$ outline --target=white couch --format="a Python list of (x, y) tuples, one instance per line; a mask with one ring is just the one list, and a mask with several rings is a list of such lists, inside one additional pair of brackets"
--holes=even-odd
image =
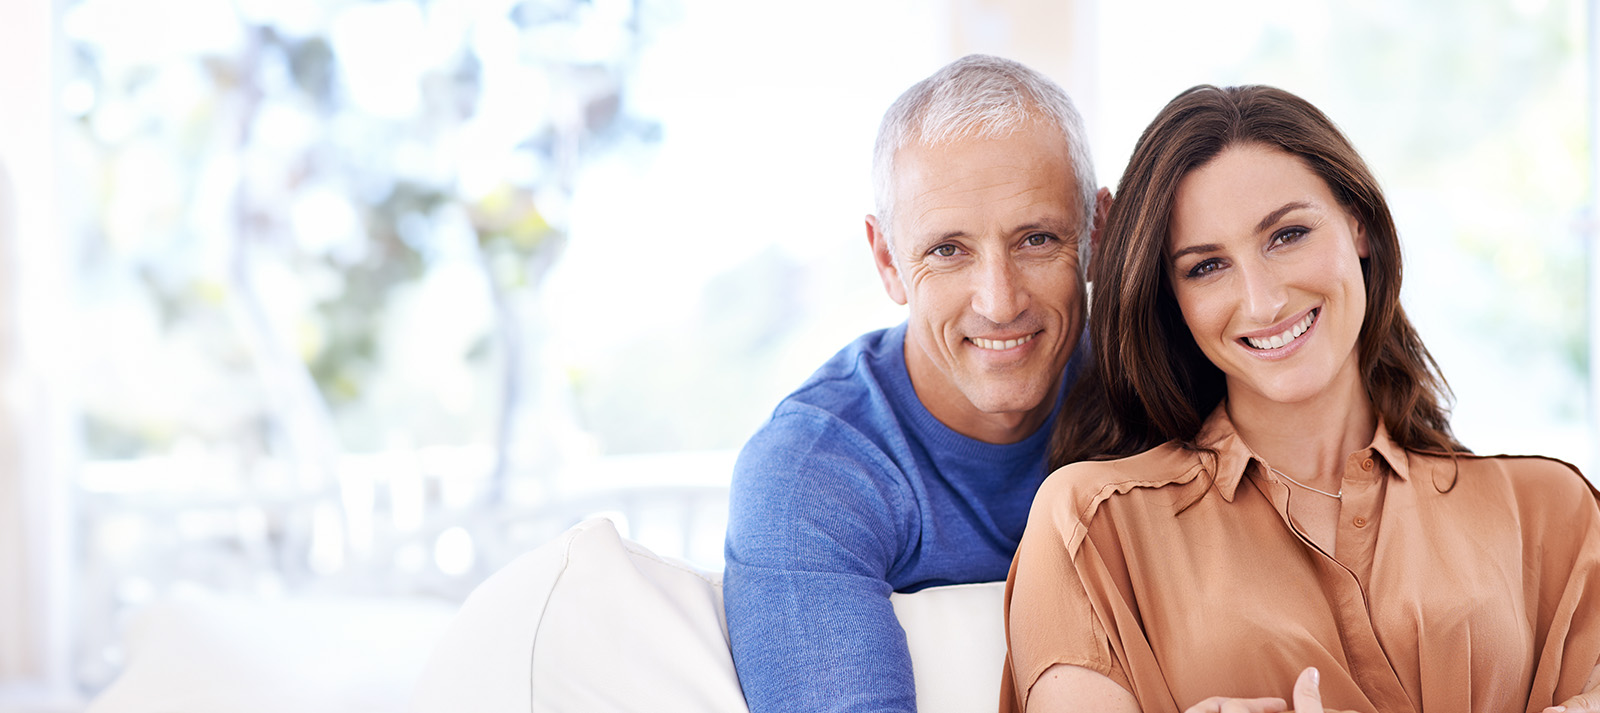
[[(728, 648), (720, 576), (655, 554), (621, 537), (609, 521), (597, 518), (580, 524), (552, 542), (516, 560), (485, 581), (463, 604), (424, 668), (412, 701), (412, 713), (494, 713), (634, 711), (700, 711), (710, 713), (743, 713), (746, 709)], [(925, 713), (992, 710), (996, 707), (1005, 645), (1002, 627), (1003, 582), (934, 588), (913, 594), (894, 594), (891, 601), (906, 632), (914, 669), (919, 710)]]
[(90, 702), (86, 713), (399, 713), (407, 707), (411, 691), (435, 644), (453, 620), (457, 607), (439, 600), (341, 596), (309, 596), (270, 599), (195, 593), (163, 599), (139, 610), (121, 640), (128, 659), (116, 680)]
[[(746, 713), (728, 647), (719, 575), (653, 553), (620, 535), (608, 519), (585, 521), (505, 566), (480, 584), (459, 608), (437, 600), (341, 597), (299, 598), (264, 601), (237, 597), (195, 596), (166, 600), (141, 610), (123, 641), (129, 657), (120, 677), (90, 704), (87, 713), (403, 713), (537, 713), (665, 712)], [(994, 710), (1004, 650), (1001, 616), (1003, 582), (937, 588), (891, 598), (910, 645), (921, 712)]]

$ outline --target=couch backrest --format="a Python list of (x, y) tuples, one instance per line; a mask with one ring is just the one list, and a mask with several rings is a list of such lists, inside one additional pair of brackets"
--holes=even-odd
[[(467, 599), (430, 659), (413, 697), (412, 713), (591, 711), (702, 711), (710, 713), (747, 713), (727, 644), (720, 576), (659, 556), (619, 536), (609, 520), (599, 519), (583, 522), (550, 543), (519, 558), (489, 578)], [(1003, 582), (937, 588), (891, 598), (910, 645), (921, 713), (984, 710), (996, 707), (1004, 650), (1001, 609)]]

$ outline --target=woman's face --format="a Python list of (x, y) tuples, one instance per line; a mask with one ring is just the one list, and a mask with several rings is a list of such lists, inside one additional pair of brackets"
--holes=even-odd
[(1260, 398), (1279, 403), (1303, 402), (1360, 380), (1357, 343), (1366, 308), (1365, 285), (1359, 260), (1369, 254), (1364, 229), (1334, 198), (1327, 184), (1294, 155), (1259, 144), (1234, 145), (1179, 181), (1165, 257), (1166, 271), (1187, 325), (1201, 350), (1226, 376), (1230, 402)]

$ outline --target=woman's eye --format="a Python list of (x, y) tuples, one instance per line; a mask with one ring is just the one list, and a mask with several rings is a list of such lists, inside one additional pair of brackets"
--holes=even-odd
[(1190, 268), (1185, 276), (1193, 278), (1202, 277), (1215, 271), (1221, 268), (1222, 264), (1221, 260), (1214, 258), (1203, 260)]
[(1305, 236), (1309, 231), (1302, 227), (1291, 227), (1281, 230), (1273, 235), (1270, 242), (1273, 246), (1286, 244), (1295, 242)]
[(944, 244), (946, 245), (940, 245), (932, 249), (930, 253), (936, 256), (945, 258), (954, 257), (957, 253), (957, 248), (952, 245)]
[(1045, 245), (1052, 239), (1050, 235), (1039, 233), (1028, 235), (1024, 240), (1024, 245), (1031, 247), (1040, 247)]

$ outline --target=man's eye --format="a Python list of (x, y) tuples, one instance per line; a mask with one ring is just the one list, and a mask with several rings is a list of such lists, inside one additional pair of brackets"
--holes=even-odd
[(1040, 233), (1036, 233), (1028, 236), (1024, 239), (1024, 244), (1031, 247), (1037, 247), (1044, 246), (1052, 240), (1052, 236)]
[(956, 246), (946, 244), (944, 245), (940, 245), (932, 249), (930, 253), (939, 257), (949, 258), (950, 257), (954, 257), (958, 252)]

